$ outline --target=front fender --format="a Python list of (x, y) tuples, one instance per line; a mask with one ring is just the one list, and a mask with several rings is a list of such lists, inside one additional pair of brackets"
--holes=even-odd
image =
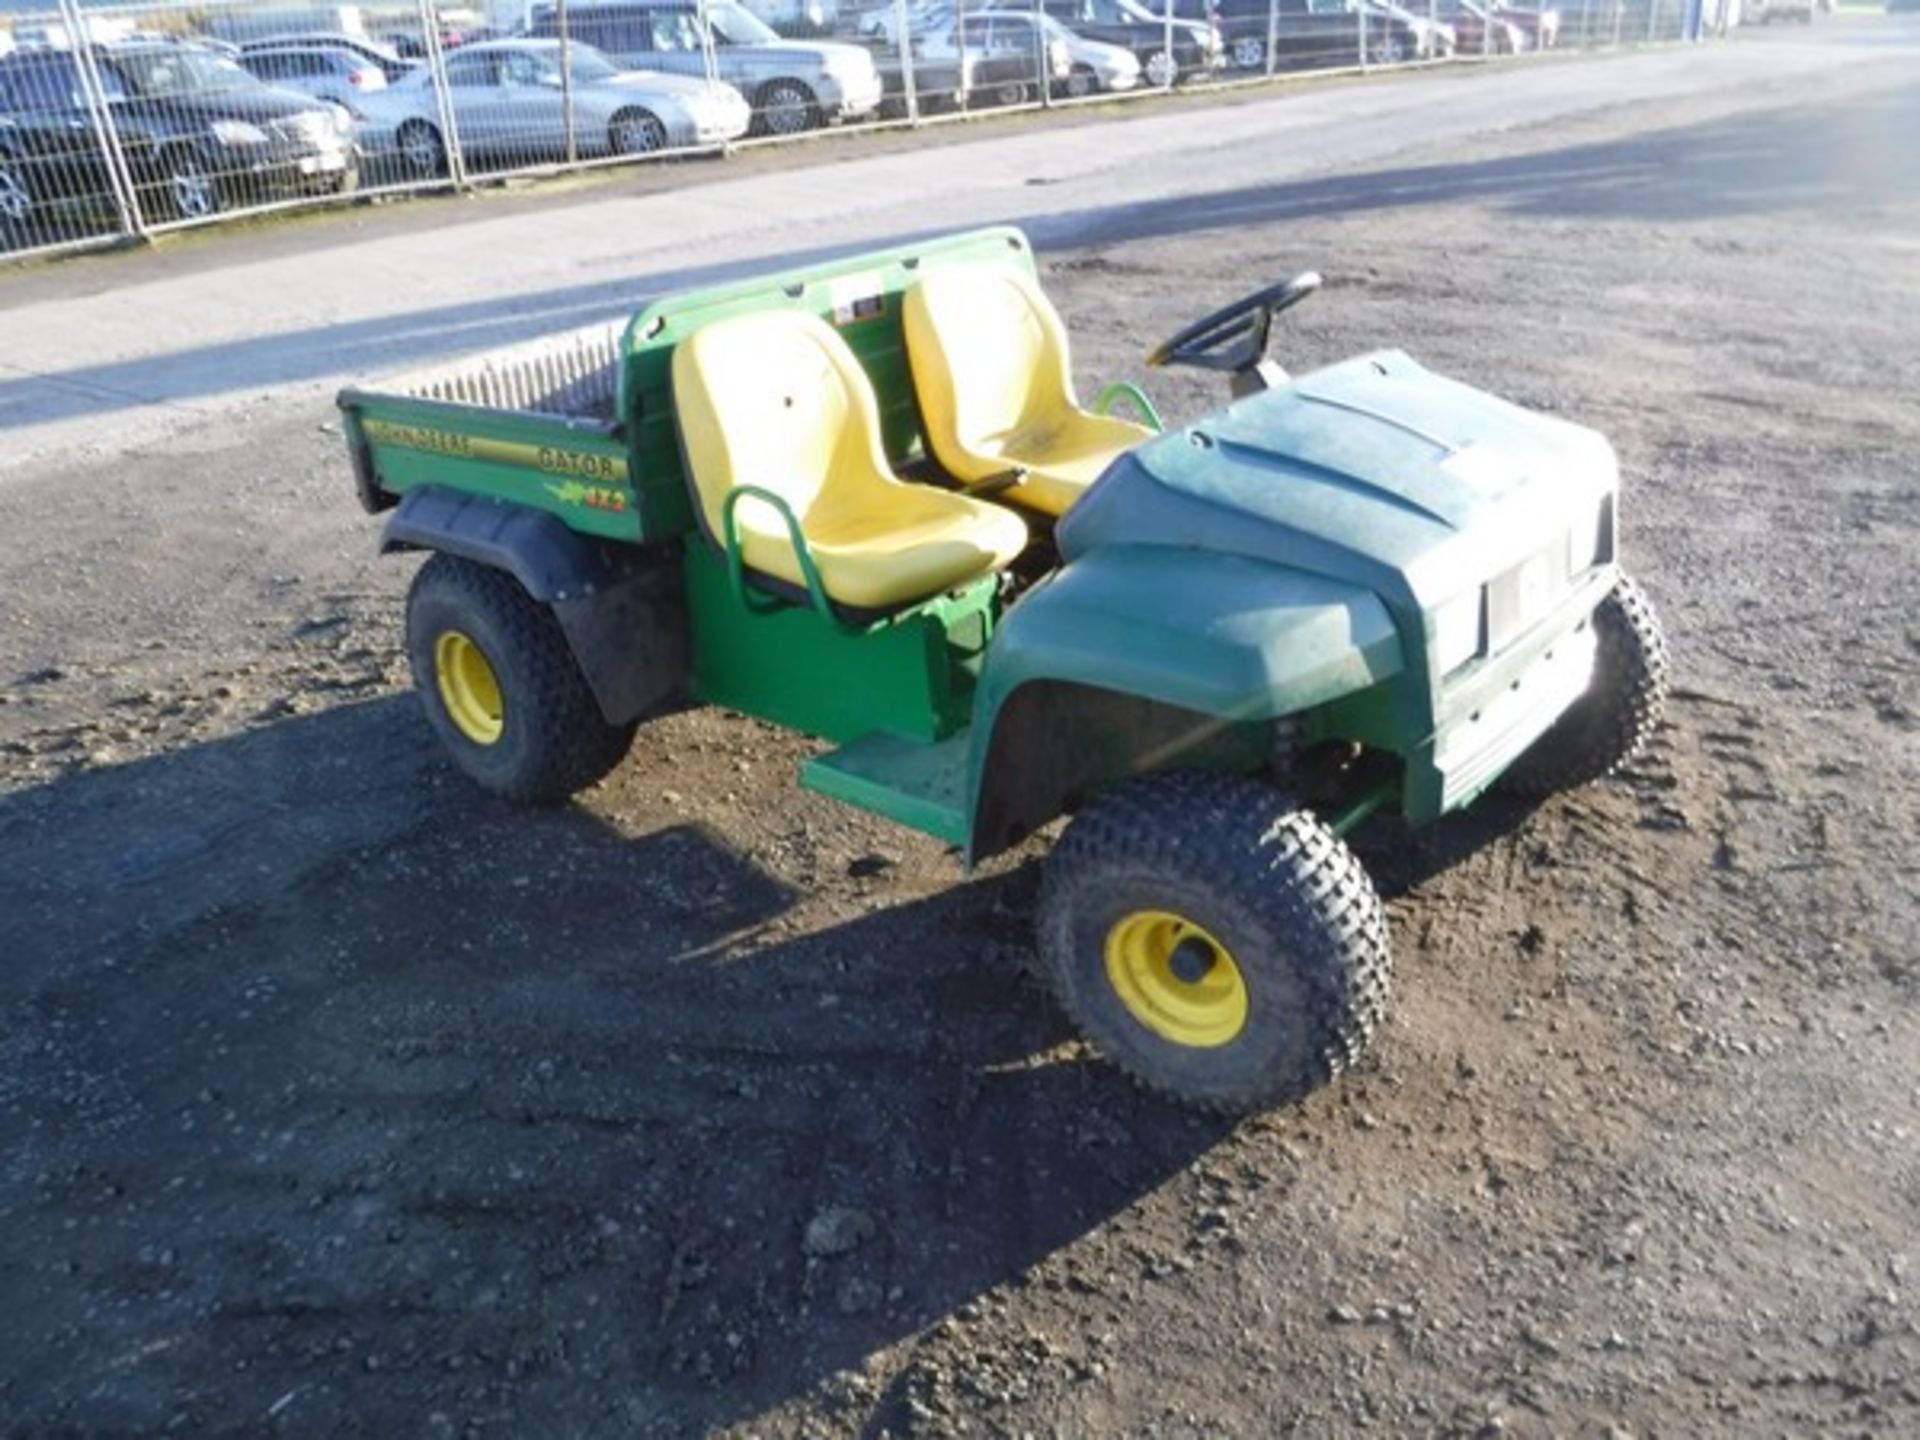
[[(1259, 560), (1187, 548), (1123, 544), (1093, 550), (1035, 588), (1011, 609), (995, 637), (975, 696), (968, 776), (971, 859), (991, 854), (1057, 812), (1086, 787), (1178, 759), (1225, 730), (1296, 713), (1378, 684), (1404, 668), (1400, 639), (1384, 602), (1367, 589)], [(1023, 727), (1002, 724), (1010, 701), (1025, 688), (1067, 686), (1077, 698), (1070, 705), (1048, 704), (1044, 718)], [(1057, 733), (1083, 724), (1104, 731), (1097, 739)], [(1050, 752), (1044, 764), (1024, 753), (1036, 742)]]

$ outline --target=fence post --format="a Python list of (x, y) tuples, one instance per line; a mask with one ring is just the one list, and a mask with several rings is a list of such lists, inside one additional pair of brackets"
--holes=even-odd
[(563, 111), (564, 157), (568, 165), (574, 165), (579, 159), (571, 69), (571, 47), (567, 0), (556, 0), (555, 13), (561, 80)]
[(92, 49), (90, 32), (77, 0), (60, 0), (59, 13), (81, 77), (84, 103), (94, 140), (99, 147), (120, 222), (120, 232), (128, 237), (146, 237), (147, 229), (136, 188), (106, 97)]
[(1039, 0), (1031, 0), (1032, 27), (1035, 59), (1038, 78), (1040, 104), (1044, 110), (1052, 107), (1051, 45), (1042, 22), (1043, 11)]
[(1364, 4), (1356, 6), (1358, 55), (1360, 69), (1365, 70), (1369, 68), (1368, 23), (1368, 15)]
[(1590, 13), (1591, 7), (1591, 0), (1582, 0), (1580, 31), (1580, 44), (1583, 49), (1591, 47)]
[(437, 24), (437, 18), (430, 0), (416, 0), (416, 10), (421, 26), (429, 82), (434, 91), (437, 111), (440, 117), (449, 180), (456, 189), (467, 189), (469, 184), (455, 110), (445, 69), (445, 54)]
[[(894, 32), (894, 46), (899, 58), (905, 104), (910, 127), (917, 128), (920, 122), (917, 94), (917, 82), (906, 0), (893, 0)], [(963, 38), (956, 28), (956, 44), (963, 45)]]
[(1168, 67), (1165, 88), (1168, 92), (1172, 91), (1178, 76), (1179, 67), (1175, 53), (1174, 40), (1174, 29), (1173, 0), (1163, 0), (1163, 47)]
[(1276, 71), (1276, 55), (1278, 36), (1278, 10), (1279, 0), (1269, 0), (1266, 52), (1265, 57), (1265, 71), (1267, 78), (1271, 79)]
[(1658, 0), (1649, 0), (1649, 14), (1646, 38), (1646, 43), (1652, 44), (1656, 37), (1656, 25), (1659, 7)]

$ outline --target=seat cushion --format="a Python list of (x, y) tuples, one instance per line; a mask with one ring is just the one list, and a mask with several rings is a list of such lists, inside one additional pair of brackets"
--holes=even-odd
[[(884, 609), (915, 603), (1006, 565), (1027, 543), (1025, 524), (1000, 507), (897, 479), (885, 457), (872, 385), (841, 337), (816, 316), (800, 310), (770, 310), (715, 321), (678, 343), (672, 361), (676, 416), (688, 470), (705, 529), (723, 542), (728, 495), (745, 485), (777, 494), (798, 522), (828, 598), (849, 608)], [(769, 501), (751, 496), (736, 501), (733, 521), (748, 568), (798, 587), (807, 583), (785, 521)]]
[[(825, 593), (839, 604), (858, 609), (888, 609), (925, 599), (1007, 566), (1027, 544), (1026, 524), (1006, 509), (958, 495), (895, 481), (883, 504), (870, 509), (814, 514), (802, 526)], [(749, 568), (800, 586), (806, 583), (782, 523), (767, 506), (748, 498), (735, 509), (743, 559)]]
[(943, 468), (964, 482), (983, 479), (1016, 467), (1030, 471), (1024, 484), (1003, 494), (1011, 501), (1055, 516), (1064, 512), (1121, 452), (1151, 437), (1152, 431), (1126, 420), (1090, 414), (1079, 407), (1072, 387), (1067, 337), (1058, 316), (1030, 274), (1007, 266), (975, 265), (932, 271), (906, 292), (903, 323), (912, 374), (930, 449)]

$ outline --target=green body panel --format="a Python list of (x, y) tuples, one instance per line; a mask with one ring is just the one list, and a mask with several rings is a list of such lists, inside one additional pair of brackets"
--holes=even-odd
[(341, 397), (356, 435), (363, 441), (382, 489), (396, 495), (429, 483), (547, 511), (577, 531), (616, 540), (639, 542), (646, 529), (641, 496), (631, 482), (627, 447), (612, 427), (529, 412), (507, 411), (373, 392), (347, 391)]
[(635, 471), (679, 498), (679, 528), (691, 528), (694, 518), (674, 414), (670, 374), (673, 347), (693, 330), (720, 318), (778, 308), (801, 308), (830, 322), (849, 345), (874, 387), (887, 455), (898, 466), (923, 453), (919, 414), (906, 359), (900, 296), (922, 274), (934, 266), (987, 262), (1033, 269), (1032, 254), (1023, 234), (1011, 228), (993, 228), (691, 291), (655, 302), (639, 311), (626, 328), (619, 384), (619, 413), (626, 418)]
[(724, 560), (698, 539), (688, 545), (685, 569), (696, 697), (823, 738), (842, 742), (879, 731), (923, 742), (939, 741), (965, 727), (971, 707), (974, 678), (993, 632), (997, 579), (987, 576), (959, 593), (942, 596), (861, 630), (837, 623), (807, 605), (788, 604), (754, 594), (752, 603), (743, 605), (733, 592)]
[(969, 735), (962, 731), (930, 745), (882, 732), (873, 732), (803, 764), (801, 773), (802, 784), (817, 792), (868, 810), (957, 845), (966, 844), (970, 826), (966, 805)]

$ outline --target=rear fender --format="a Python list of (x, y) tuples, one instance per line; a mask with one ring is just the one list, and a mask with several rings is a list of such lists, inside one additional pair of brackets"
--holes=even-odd
[(544, 511), (424, 485), (408, 491), (383, 527), (380, 553), (423, 549), (448, 553), (511, 574), (532, 599), (551, 608), (607, 722), (620, 725), (656, 708), (685, 688), (690, 666), (680, 550), (674, 546), (639, 547), (582, 535)]
[(1403, 669), (1402, 645), (1386, 606), (1369, 590), (1269, 563), (1199, 550), (1149, 546), (1114, 546), (1092, 551), (1028, 593), (1007, 615), (995, 636), (975, 700), (968, 777), (969, 861), (979, 861), (1007, 847), (1102, 786), (1131, 774), (1176, 766), (1255, 767), (1272, 744), (1267, 723), (1375, 686)]

